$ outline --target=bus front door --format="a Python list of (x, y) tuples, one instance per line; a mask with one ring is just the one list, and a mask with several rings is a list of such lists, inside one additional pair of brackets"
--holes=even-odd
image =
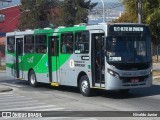
[(24, 78), (23, 73), (23, 37), (19, 37), (17, 38), (16, 39), (16, 53), (15, 68), (15, 77), (20, 79)]
[(58, 83), (59, 76), (58, 72), (59, 73), (57, 69), (58, 69), (58, 57), (59, 55), (58, 52), (59, 54), (58, 49), (59, 49), (58, 46), (59, 46), (58, 41), (58, 37), (56, 36), (49, 36), (49, 37), (48, 41), (49, 39), (48, 46), (48, 59), (49, 73), (49, 79), (50, 83)]
[(92, 33), (92, 70), (93, 86), (103, 87), (102, 84), (105, 84), (104, 72), (105, 68), (105, 61), (104, 61), (105, 59), (103, 45), (104, 47), (103, 43), (103, 39), (104, 33)]

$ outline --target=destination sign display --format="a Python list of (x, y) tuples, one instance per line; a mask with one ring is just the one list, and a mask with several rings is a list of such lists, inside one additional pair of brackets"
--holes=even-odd
[(143, 33), (144, 29), (143, 27), (114, 27), (114, 29), (115, 33), (117, 31), (139, 31), (137, 32), (142, 31)]
[(125, 34), (130, 33), (149, 33), (149, 28), (147, 26), (143, 25), (110, 25), (108, 29), (108, 33), (111, 35), (112, 34), (116, 34), (123, 33), (121, 34), (125, 33), (123, 34), (127, 33)]

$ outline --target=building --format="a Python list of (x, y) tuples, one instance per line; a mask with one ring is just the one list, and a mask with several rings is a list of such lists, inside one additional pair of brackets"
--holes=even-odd
[(19, 9), (19, 6), (13, 6), (11, 7), (0, 9), (0, 13), (4, 15), (5, 17), (4, 22), (3, 20), (0, 24), (0, 33), (1, 37), (3, 34), (4, 36), (6, 32), (10, 32), (15, 30), (16, 29), (17, 29), (18, 22), (18, 18), (19, 18), (21, 13)]
[(0, 23), (0, 57), (4, 57), (4, 53), (5, 39), (5, 34), (8, 32), (15, 31), (13, 30), (17, 29), (17, 26), (19, 22), (18, 21), (19, 18), (21, 13), (19, 9), (19, 6), (11, 6), (13, 7), (9, 7), (1, 9), (0, 10), (0, 16), (1, 14), (0, 18), (1, 16)]

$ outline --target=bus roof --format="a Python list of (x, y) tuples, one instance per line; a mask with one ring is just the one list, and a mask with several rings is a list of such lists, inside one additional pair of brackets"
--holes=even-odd
[(34, 32), (34, 30), (27, 30), (23, 31), (18, 31), (10, 32), (6, 33), (6, 36), (12, 36), (17, 35), (18, 36), (22, 35), (33, 34)]
[(115, 25), (115, 26), (117, 25), (132, 26), (136, 25), (134, 26), (148, 26), (144, 24), (134, 23), (98, 23), (100, 24), (90, 25), (83, 25), (85, 24), (79, 25), (75, 25), (71, 27), (59, 26), (61, 27), (53, 28), (49, 28), (37, 29), (31, 30), (19, 31), (9, 32), (5, 35), (7, 36), (20, 35), (35, 34), (43, 34), (48, 33), (46, 34), (50, 33), (65, 32), (77, 31), (86, 30), (97, 30), (95, 29), (99, 30), (100, 29), (107, 30), (107, 27), (110, 26)]

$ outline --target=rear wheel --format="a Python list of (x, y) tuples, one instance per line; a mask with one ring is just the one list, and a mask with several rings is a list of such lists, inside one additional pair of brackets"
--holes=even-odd
[(92, 94), (91, 90), (88, 77), (86, 76), (88, 75), (85, 75), (81, 77), (80, 80), (79, 88), (82, 95), (85, 96), (91, 96), (91, 92)]
[(35, 73), (32, 69), (29, 73), (29, 82), (31, 86), (35, 87), (39, 86), (38, 85)]

